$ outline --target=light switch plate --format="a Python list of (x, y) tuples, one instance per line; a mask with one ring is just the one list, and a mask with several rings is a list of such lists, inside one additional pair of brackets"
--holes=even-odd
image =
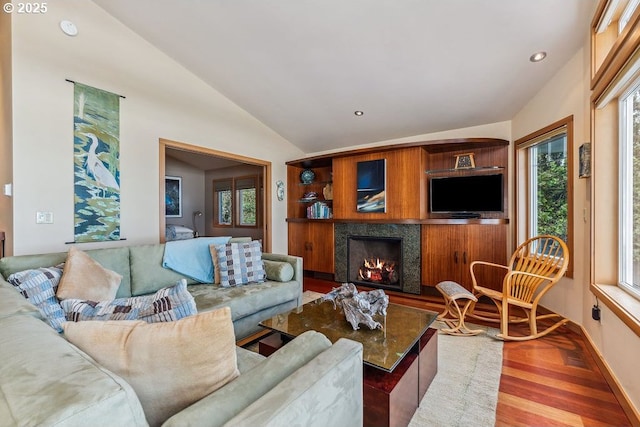
[(39, 224), (53, 224), (53, 213), (51, 212), (42, 212), (38, 211), (37, 213), (36, 211), (36, 223)]

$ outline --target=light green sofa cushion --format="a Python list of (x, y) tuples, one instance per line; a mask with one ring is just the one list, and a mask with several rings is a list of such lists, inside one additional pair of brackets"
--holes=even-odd
[[(262, 396), (294, 372), (331, 346), (330, 341), (323, 335), (314, 331), (308, 331), (281, 348), (252, 369), (244, 373), (221, 389), (211, 394), (175, 415), (165, 422), (162, 427), (176, 427), (201, 425), (203, 419), (208, 427), (221, 426), (243, 410), (247, 406)], [(246, 425), (261, 425), (259, 423)]]
[(270, 281), (262, 283), (255, 283), (234, 287), (223, 287), (216, 285), (199, 284), (187, 287), (195, 299), (198, 312), (206, 311), (223, 306), (230, 306), (232, 313), (232, 319), (236, 320), (255, 313), (267, 308), (273, 307), (286, 302), (297, 299), (300, 293), (300, 284), (296, 282), (283, 282)]
[(96, 364), (91, 358), (64, 339), (44, 322), (31, 316), (17, 315), (0, 319), (0, 388), (2, 395), (0, 402), (0, 425), (5, 426), (114, 426), (147, 426), (141, 405), (132, 388), (124, 380)]
[(170, 269), (162, 267), (162, 262), (164, 254), (164, 244), (153, 244), (149, 245), (140, 245), (130, 247), (130, 257), (132, 284), (132, 295), (135, 296), (143, 295), (155, 292), (164, 287), (171, 286), (181, 279), (186, 279), (188, 284), (196, 283), (195, 280), (182, 275)]
[(49, 267), (57, 265), (65, 261), (67, 254), (66, 252), (62, 252), (56, 253), (30, 255), (24, 255), (1, 258), (0, 261), (0, 272), (5, 280), (12, 274), (26, 270), (42, 267)]
[(236, 355), (239, 373), (242, 374), (248, 371), (260, 363), (265, 359), (265, 356), (260, 355), (260, 354), (246, 349), (242, 347), (236, 346)]
[(38, 309), (20, 294), (18, 290), (12, 285), (4, 281), (0, 281), (0, 319), (9, 316), (22, 314), (34, 316), (39, 319), (43, 319), (43, 318)]
[(309, 363), (301, 367), (244, 409), (224, 426), (227, 427), (261, 426), (266, 427), (296, 426), (315, 427), (338, 426), (363, 426), (363, 401), (362, 344), (345, 338), (339, 340), (329, 349), (321, 353)]
[(285, 282), (289, 281), (293, 278), (294, 274), (294, 270), (291, 264), (287, 262), (274, 261), (268, 260), (263, 260), (264, 267), (266, 274), (268, 280), (273, 280), (281, 282)]
[[(90, 257), (98, 262), (101, 266), (114, 271), (123, 276), (122, 277), (121, 283), (116, 295), (117, 298), (131, 296), (131, 275), (129, 265), (129, 247), (121, 247), (119, 248), (95, 249), (85, 251)], [(0, 272), (5, 279), (14, 273), (34, 268), (54, 266), (66, 261), (67, 252), (56, 253), (32, 255), (25, 255), (8, 257), (0, 259)]]

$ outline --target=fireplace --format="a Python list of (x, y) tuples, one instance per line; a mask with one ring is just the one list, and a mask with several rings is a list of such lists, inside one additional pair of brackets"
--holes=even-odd
[[(334, 279), (339, 282), (349, 282), (358, 283), (363, 286), (396, 290), (408, 293), (421, 294), (421, 224), (366, 223), (344, 222), (335, 221), (334, 226), (335, 256), (334, 260), (335, 270)], [(359, 276), (359, 271), (364, 271), (363, 278)], [(368, 266), (362, 269), (366, 259)], [(374, 276), (377, 280), (368, 280)]]
[(397, 290), (402, 290), (402, 239), (390, 237), (358, 236), (347, 236), (347, 261), (348, 281), (352, 283), (381, 288)]

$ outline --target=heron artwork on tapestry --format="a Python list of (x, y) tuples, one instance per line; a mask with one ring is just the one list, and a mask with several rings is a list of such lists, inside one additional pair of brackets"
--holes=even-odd
[(99, 141), (96, 135), (92, 133), (84, 133), (91, 141), (91, 145), (86, 155), (85, 165), (86, 173), (93, 178), (96, 184), (102, 191), (102, 196), (104, 197), (107, 191), (119, 191), (120, 187), (115, 177), (100, 159), (96, 153)]

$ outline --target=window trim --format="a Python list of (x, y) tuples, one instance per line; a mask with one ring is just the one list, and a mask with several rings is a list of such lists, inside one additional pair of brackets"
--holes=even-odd
[[(515, 220), (515, 235), (516, 241), (523, 241), (530, 238), (530, 227), (531, 215), (529, 207), (531, 206), (529, 187), (529, 148), (537, 144), (566, 131), (567, 147), (567, 237), (566, 243), (569, 249), (569, 253), (573, 254), (574, 216), (574, 209), (573, 205), (574, 195), (573, 179), (574, 173), (574, 166), (573, 121), (573, 114), (553, 123), (514, 141), (515, 171)], [(574, 259), (570, 255), (569, 264), (565, 277), (573, 278)], [(521, 187), (525, 193), (524, 205), (520, 203), (518, 191)], [(524, 213), (524, 224), (519, 223), (520, 213)], [(518, 208), (523, 206), (524, 212)], [(521, 186), (521, 180), (525, 182)]]

